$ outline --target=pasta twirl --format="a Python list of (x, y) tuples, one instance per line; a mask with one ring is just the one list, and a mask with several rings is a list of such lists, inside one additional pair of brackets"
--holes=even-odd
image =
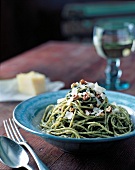
[(105, 138), (117, 136), (125, 134), (131, 132), (133, 129), (133, 124), (127, 110), (121, 107), (114, 104), (109, 103), (107, 96), (105, 94), (105, 89), (100, 86), (96, 83), (91, 83), (86, 81), (82, 79), (80, 82), (73, 83), (71, 86), (71, 90), (67, 93), (65, 97), (57, 100), (57, 105), (49, 105), (46, 109), (41, 121), (40, 125), (43, 131), (50, 134), (58, 136), (74, 138)]

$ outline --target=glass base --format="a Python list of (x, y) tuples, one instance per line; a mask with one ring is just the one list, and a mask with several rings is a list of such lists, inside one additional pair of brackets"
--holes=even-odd
[(103, 87), (108, 90), (125, 90), (129, 88), (130, 86), (130, 84), (128, 82), (124, 81), (120, 81), (119, 83), (113, 84), (108, 84), (107, 85), (106, 80), (100, 80), (98, 81), (97, 81), (99, 85)]

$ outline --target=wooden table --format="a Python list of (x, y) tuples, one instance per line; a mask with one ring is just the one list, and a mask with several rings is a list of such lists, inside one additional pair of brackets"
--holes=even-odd
[[(91, 45), (63, 42), (56, 42), (50, 41), (15, 57), (2, 63), (0, 67), (0, 78), (5, 79), (14, 78), (17, 73), (24, 72), (28, 72), (32, 70), (45, 74), (53, 81), (60, 80), (65, 83), (65, 88), (70, 88), (70, 84), (74, 82), (78, 81), (83, 78), (88, 81), (96, 82), (100, 78), (104, 77), (104, 71), (106, 63), (104, 59), (100, 58), (96, 53), (94, 47)], [(52, 170), (117, 170), (133, 170), (135, 166), (135, 136), (122, 142), (120, 146), (116, 146), (111, 153), (108, 150), (108, 154), (94, 154), (89, 153), (89, 155), (76, 155), (65, 153), (61, 150), (49, 144), (42, 139), (21, 129), (20, 130), (22, 134), (28, 142), (34, 149), (34, 150), (45, 164)], [(123, 92), (128, 94), (135, 95), (135, 75), (134, 71), (135, 67), (135, 52), (130, 57), (123, 59), (121, 63), (121, 68), (123, 71), (122, 79), (128, 80), (131, 84), (131, 87)], [(0, 135), (6, 135), (4, 129), (3, 124), (3, 120), (12, 117), (12, 113), (14, 108), (20, 102), (14, 102), (0, 102)], [(30, 164), (35, 170), (38, 169), (32, 157), (30, 155)], [(0, 170), (7, 170), (11, 168), (9, 168), (0, 163)]]

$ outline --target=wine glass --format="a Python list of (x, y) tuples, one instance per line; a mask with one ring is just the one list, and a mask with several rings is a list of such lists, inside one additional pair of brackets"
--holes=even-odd
[(107, 65), (105, 71), (106, 78), (105, 80), (101, 80), (97, 83), (103, 87), (104, 87), (109, 90), (122, 90), (127, 89), (131, 86), (128, 82), (120, 80), (120, 78), (122, 74), (122, 70), (120, 70), (120, 59), (126, 57), (130, 56), (131, 50), (135, 50), (134, 43), (134, 34), (135, 28), (133, 23), (126, 22), (113, 20), (111, 21), (104, 21), (100, 20), (95, 24), (93, 32), (93, 42), (97, 52), (99, 56), (104, 58), (107, 62)]

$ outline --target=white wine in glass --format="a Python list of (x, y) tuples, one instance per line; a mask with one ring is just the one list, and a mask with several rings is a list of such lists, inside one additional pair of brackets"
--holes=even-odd
[(95, 25), (93, 33), (93, 42), (97, 52), (99, 56), (104, 58), (107, 62), (107, 65), (105, 71), (106, 79), (104, 80), (100, 80), (98, 83), (102, 86), (109, 90), (121, 90), (128, 89), (130, 85), (128, 82), (122, 81), (121, 82), (120, 78), (122, 74), (122, 70), (120, 70), (120, 59), (125, 57), (129, 57), (131, 52), (131, 49), (134, 50), (134, 37), (135, 39), (134, 30), (135, 28), (133, 23), (111, 20), (113, 21), (100, 21)]

